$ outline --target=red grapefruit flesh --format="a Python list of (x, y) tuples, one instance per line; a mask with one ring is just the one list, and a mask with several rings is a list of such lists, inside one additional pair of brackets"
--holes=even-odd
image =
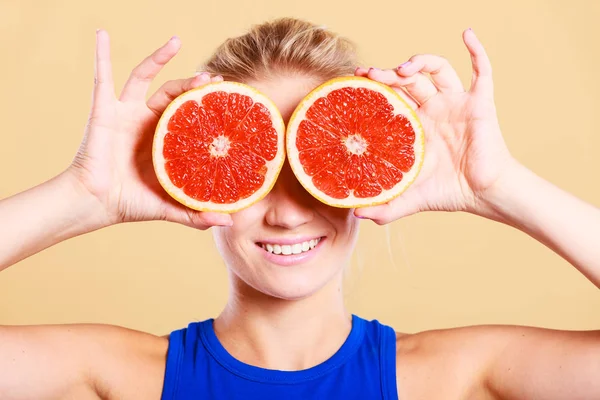
[(168, 106), (157, 125), (153, 146), (153, 161), (155, 172), (162, 187), (177, 201), (193, 209), (204, 211), (234, 212), (252, 205), (266, 195), (274, 184), (285, 160), (284, 123), (278, 110), (268, 98), (249, 86), (233, 82), (216, 82), (187, 92), (178, 97)]
[(421, 168), (424, 152), (424, 136), (422, 127), (414, 111), (394, 90), (383, 84), (361, 77), (345, 77), (330, 80), (313, 91), (298, 105), (288, 124), (286, 136), (287, 156), (294, 173), (305, 189), (322, 202), (332, 206), (347, 208), (362, 207), (385, 203), (398, 196), (414, 181)]

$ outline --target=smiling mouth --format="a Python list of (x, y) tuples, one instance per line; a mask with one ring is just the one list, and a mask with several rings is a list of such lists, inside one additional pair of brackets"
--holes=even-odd
[(319, 238), (292, 244), (285, 244), (263, 243), (257, 243), (257, 245), (267, 252), (278, 255), (295, 255), (305, 253), (310, 251), (316, 247), (323, 238), (324, 237)]

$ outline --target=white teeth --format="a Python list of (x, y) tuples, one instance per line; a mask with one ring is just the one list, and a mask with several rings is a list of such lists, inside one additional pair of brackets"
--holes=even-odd
[(301, 243), (297, 243), (292, 245), (266, 244), (262, 244), (261, 247), (266, 251), (277, 255), (281, 254), (285, 255), (298, 254), (309, 251), (316, 247), (320, 240), (321, 239), (314, 239), (309, 241), (305, 241)]

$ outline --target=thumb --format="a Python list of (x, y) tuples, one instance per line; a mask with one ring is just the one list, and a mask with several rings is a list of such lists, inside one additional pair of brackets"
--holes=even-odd
[(354, 213), (355, 216), (362, 219), (369, 219), (379, 225), (384, 225), (401, 218), (415, 214), (422, 211), (418, 197), (413, 193), (407, 192), (385, 204), (374, 206), (356, 209)]
[(471, 92), (479, 92), (489, 98), (493, 98), (494, 88), (492, 74), (492, 66), (484, 47), (475, 34), (470, 28), (463, 33), (463, 40), (471, 56), (472, 68), (473, 71), (472, 78)]

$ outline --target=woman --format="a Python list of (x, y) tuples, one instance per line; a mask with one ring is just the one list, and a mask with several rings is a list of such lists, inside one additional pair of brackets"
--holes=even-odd
[[(600, 399), (600, 332), (568, 332), (509, 326), (483, 326), (408, 334), (397, 333), (387, 326), (350, 315), (343, 305), (342, 276), (357, 237), (359, 218), (368, 218), (381, 225), (420, 211), (464, 211), (514, 226), (548, 246), (600, 287), (600, 211), (564, 192), (530, 172), (511, 156), (503, 141), (494, 106), (491, 66), (482, 46), (471, 29), (462, 34), (473, 63), (473, 85), (466, 91), (451, 66), (441, 57), (418, 54), (394, 70), (354, 68), (356, 63), (351, 45), (326, 30), (298, 20), (285, 19), (258, 26), (242, 37), (228, 40), (207, 63), (203, 74), (166, 83), (146, 102), (146, 93), (152, 80), (179, 49), (179, 39), (173, 38), (134, 69), (118, 100), (114, 96), (107, 32), (98, 31), (95, 85), (91, 114), (82, 145), (70, 168), (52, 180), (0, 202), (0, 268), (4, 268), (61, 241), (117, 223), (165, 219), (200, 229), (212, 228), (216, 244), (228, 268), (232, 294), (223, 312), (216, 319), (192, 324), (163, 338), (118, 327), (91, 325), (0, 327), (0, 399), (189, 399), (218, 398), (237, 399), (470, 399)], [(231, 216), (191, 211), (173, 202), (160, 188), (153, 174), (150, 157), (151, 138), (158, 118), (172, 98), (203, 83), (225, 79), (241, 81), (258, 88), (276, 103), (285, 120), (308, 91), (328, 78), (355, 73), (395, 87), (416, 109), (427, 131), (427, 159), (418, 180), (404, 195), (386, 205), (356, 210), (331, 209), (304, 192), (287, 165), (271, 193), (260, 202)], [(283, 268), (260, 247), (261, 243), (290, 244), (319, 239), (308, 260)]]

